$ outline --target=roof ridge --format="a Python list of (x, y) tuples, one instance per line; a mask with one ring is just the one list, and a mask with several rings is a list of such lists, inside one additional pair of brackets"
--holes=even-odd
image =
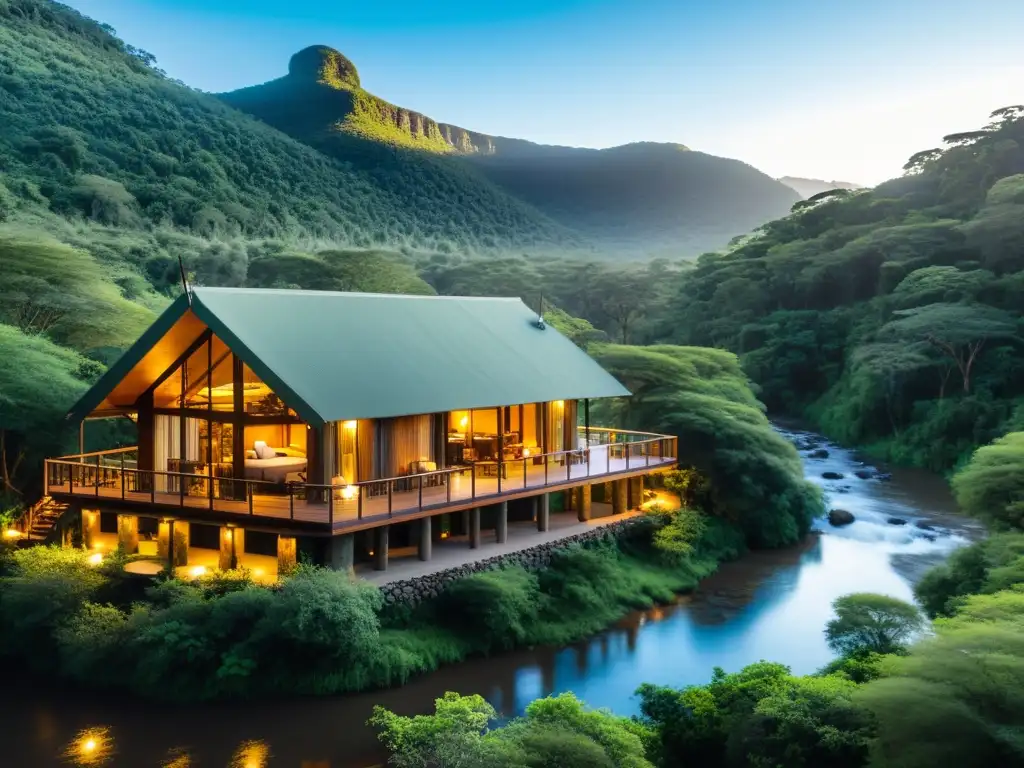
[(521, 297), (509, 296), (483, 296), (437, 295), (384, 293), (350, 291), (331, 291), (308, 289), (233, 287), (195, 286), (191, 290), (200, 294), (209, 292), (224, 293), (249, 294), (264, 294), (311, 295), (380, 298), (438, 300), (483, 301), (522, 301)]

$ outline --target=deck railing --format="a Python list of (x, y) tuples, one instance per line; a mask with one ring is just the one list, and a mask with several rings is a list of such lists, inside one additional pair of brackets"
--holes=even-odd
[(591, 427), (588, 441), (583, 434), (579, 448), (513, 458), (455, 466), (433, 471), (342, 485), (271, 481), (137, 468), (136, 447), (45, 460), (45, 493), (149, 504), (156, 507), (207, 511), (295, 521), (336, 529), (373, 520), (399, 517), (476, 501), (493, 503), (508, 495), (654, 467), (670, 466), (677, 457), (676, 437)]

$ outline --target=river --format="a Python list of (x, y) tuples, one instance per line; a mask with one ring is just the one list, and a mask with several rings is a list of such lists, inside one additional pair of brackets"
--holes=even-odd
[[(854, 454), (807, 433), (785, 432), (807, 454), (825, 449), (827, 458), (805, 458), (806, 476), (826, 488), (831, 507), (849, 510), (857, 520), (839, 529), (822, 520), (803, 544), (788, 550), (753, 554), (723, 567), (693, 594), (671, 606), (635, 613), (604, 633), (567, 648), (529, 650), (461, 663), (418, 679), (399, 689), (328, 698), (174, 707), (149, 704), (122, 697), (5, 684), (0, 722), (0, 765), (12, 768), (46, 768), (66, 765), (185, 768), (361, 768), (381, 761), (381, 752), (365, 723), (375, 703), (405, 714), (430, 711), (434, 699), (449, 690), (485, 695), (504, 715), (519, 713), (534, 698), (570, 690), (591, 704), (628, 715), (636, 712), (635, 688), (644, 681), (675, 686), (707, 682), (715, 665), (731, 671), (761, 659), (784, 662), (797, 674), (811, 673), (832, 659), (822, 632), (835, 597), (855, 591), (874, 591), (912, 600), (912, 582), (957, 547), (982, 534), (979, 526), (956, 515), (947, 486), (942, 479), (924, 472), (894, 469), (890, 480), (856, 478), (854, 472), (865, 469)], [(839, 473), (843, 479), (824, 480), (822, 473)], [(891, 524), (890, 517), (907, 521), (902, 525)]]

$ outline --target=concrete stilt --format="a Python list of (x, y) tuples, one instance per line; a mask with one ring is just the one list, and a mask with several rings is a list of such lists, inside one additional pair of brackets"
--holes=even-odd
[(480, 508), (475, 508), (470, 510), (469, 533), (469, 539), (470, 547), (475, 549), (480, 547), (481, 543), (481, 512)]
[(291, 537), (279, 535), (277, 550), (278, 572), (278, 576), (286, 576), (292, 573), (295, 569), (297, 565), (297, 542), (295, 537)]
[(580, 522), (585, 522), (591, 519), (591, 485), (583, 485), (576, 488), (577, 503), (576, 507), (577, 517)]
[(620, 479), (612, 482), (612, 502), (613, 514), (618, 515), (625, 513), (627, 509), (628, 480), (624, 479)]
[(330, 541), (329, 563), (331, 568), (335, 570), (347, 571), (351, 573), (354, 569), (355, 557), (355, 534), (343, 534), (345, 535), (333, 536)]
[(629, 509), (639, 509), (643, 503), (643, 476), (639, 475), (628, 480), (628, 494), (627, 505)]
[(550, 494), (545, 493), (537, 497), (537, 514), (536, 516), (537, 528), (539, 532), (546, 532), (549, 530), (550, 512)]
[(387, 569), (388, 561), (389, 537), (389, 526), (380, 526), (374, 530), (374, 543), (373, 564), (374, 570), (383, 571)]
[(87, 550), (92, 550), (100, 530), (100, 514), (99, 510), (82, 509), (81, 513), (82, 533), (82, 547)]
[(432, 543), (433, 539), (432, 534), (432, 519), (428, 517), (419, 520), (419, 533), (418, 556), (421, 561), (430, 561), (432, 554)]
[(508, 532), (508, 502), (502, 502), (497, 505), (496, 528), (496, 540), (498, 544), (507, 542)]
[(139, 536), (138, 529), (138, 517), (135, 515), (117, 515), (118, 535), (118, 543), (125, 553), (129, 555), (138, 553)]

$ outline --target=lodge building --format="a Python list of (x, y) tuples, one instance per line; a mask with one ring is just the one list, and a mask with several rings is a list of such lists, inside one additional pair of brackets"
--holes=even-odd
[(68, 413), (70, 422), (115, 418), (134, 422), (136, 446), (77, 454), (46, 460), (44, 498), (37, 510), (60, 509), (56, 525), (64, 539), (101, 553), (120, 547), (129, 554), (150, 556), (154, 564), (193, 571), (244, 566), (271, 580), (302, 559), (348, 569), (363, 561), (385, 570), (392, 551), (429, 560), (434, 542), (462, 536), (470, 547), (481, 547), (481, 530), (493, 530), (497, 542), (506, 540), (509, 519), (532, 520), (544, 532), (555, 509), (568, 509), (582, 521), (591, 517), (591, 486), (607, 487), (614, 512), (639, 506), (645, 475), (674, 467), (677, 453), (674, 437), (599, 427), (590, 423), (590, 402), (630, 393), (581, 349), (545, 323), (519, 299), (386, 295), (308, 291), (196, 287), (176, 300)]

